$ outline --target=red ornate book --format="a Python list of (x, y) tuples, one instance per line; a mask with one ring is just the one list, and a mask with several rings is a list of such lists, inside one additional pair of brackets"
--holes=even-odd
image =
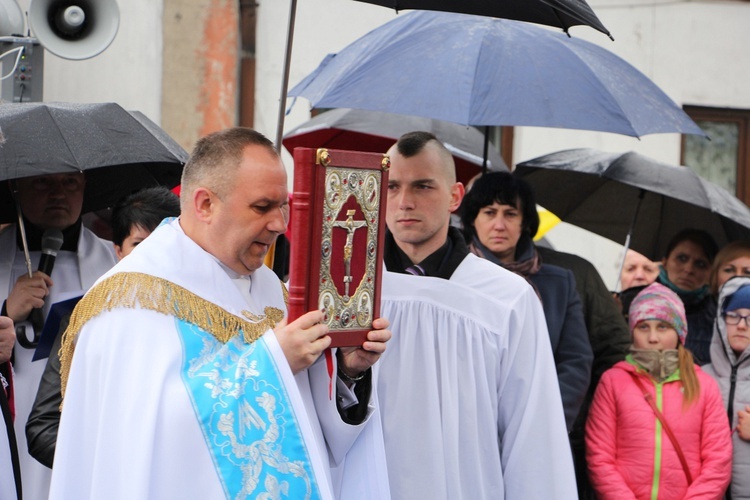
[(289, 300), (289, 322), (311, 310), (318, 309), (325, 313), (324, 321), (328, 324), (333, 347), (362, 345), (372, 327), (372, 320), (379, 317), (385, 222), (385, 203), (390, 162), (387, 156), (382, 154), (323, 149), (295, 148), (294, 153), (294, 178), (292, 212)]

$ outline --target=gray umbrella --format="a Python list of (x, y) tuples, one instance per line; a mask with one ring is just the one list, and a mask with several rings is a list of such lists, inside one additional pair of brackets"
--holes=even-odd
[(564, 221), (626, 245), (654, 260), (661, 260), (664, 256), (669, 240), (679, 231), (686, 228), (704, 229), (711, 234), (720, 246), (737, 239), (750, 239), (750, 209), (729, 192), (702, 178), (689, 168), (662, 163), (634, 152), (622, 153), (611, 153), (590, 149), (574, 149), (550, 154), (519, 164), (513, 173), (529, 183), (535, 191), (537, 202)]
[[(127, 111), (115, 103), (93, 104), (51, 103), (0, 103), (0, 130), (2, 137), (0, 148), (0, 181), (39, 175), (81, 171), (86, 173), (87, 181), (83, 210), (87, 212), (109, 207), (123, 196), (143, 187), (158, 185), (173, 187), (179, 183), (183, 164), (189, 155), (165, 132), (141, 113)], [(7, 182), (0, 182), (0, 223), (11, 222), (16, 218), (16, 212)]]
[[(427, 118), (372, 111), (341, 108), (322, 113), (287, 133), (284, 137), (283, 144), (290, 152), (296, 147), (320, 147), (385, 153), (403, 133), (414, 131), (425, 131), (433, 133), (451, 152), (455, 159), (458, 180), (465, 183), (481, 171), (484, 155), (484, 135), (474, 128)], [(507, 167), (496, 150), (491, 148), (487, 150), (488, 169), (492, 171), (508, 171)]]

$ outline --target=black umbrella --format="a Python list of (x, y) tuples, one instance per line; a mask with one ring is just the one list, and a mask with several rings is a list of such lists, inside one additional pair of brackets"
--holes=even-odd
[(574, 149), (550, 154), (519, 164), (514, 172), (530, 184), (535, 191), (537, 202), (564, 221), (626, 245), (654, 260), (660, 260), (664, 257), (669, 240), (682, 229), (693, 228), (706, 230), (720, 246), (737, 239), (750, 238), (750, 209), (732, 194), (699, 176), (688, 167), (669, 165), (637, 153), (611, 153), (590, 149)]
[(15, 221), (16, 209), (6, 180), (48, 174), (83, 171), (86, 175), (87, 183), (84, 198), (83, 213), (110, 207), (123, 196), (146, 186), (163, 185), (171, 188), (179, 184), (183, 164), (189, 155), (165, 132), (140, 112), (128, 112), (115, 103), (93, 104), (50, 103), (0, 103), (0, 130), (2, 137), (0, 148), (0, 223)]
[(497, 0), (356, 0), (358, 1), (392, 8), (397, 10), (418, 9), (469, 14), (535, 23), (560, 28), (567, 33), (570, 27), (578, 25), (587, 25), (611, 37), (610, 33), (601, 22), (588, 4), (583, 0), (523, 0), (519, 1)]

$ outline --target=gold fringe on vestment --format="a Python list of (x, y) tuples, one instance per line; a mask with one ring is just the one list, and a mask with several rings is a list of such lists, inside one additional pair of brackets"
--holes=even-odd
[[(252, 343), (283, 319), (285, 313), (278, 308), (266, 307), (264, 316), (257, 316), (243, 310), (243, 314), (254, 321), (247, 321), (228, 312), (217, 305), (202, 298), (188, 290), (165, 279), (146, 274), (125, 272), (115, 274), (94, 286), (79, 302), (73, 312), (68, 327), (64, 333), (60, 350), (61, 378), (61, 392), (64, 397), (77, 336), (86, 323), (103, 312), (121, 308), (145, 309), (172, 316), (194, 325), (211, 334), (220, 342), (225, 343), (242, 331), (245, 343)], [(282, 282), (285, 303), (289, 294)]]

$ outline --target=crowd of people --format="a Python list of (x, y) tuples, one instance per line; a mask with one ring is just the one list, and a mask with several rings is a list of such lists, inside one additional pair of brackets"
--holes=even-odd
[[(495, 172), (476, 178), (468, 189), (457, 181), (453, 157), (436, 136), (426, 132), (405, 133), (390, 150), (381, 313), (362, 346), (332, 349), (322, 312), (314, 310), (288, 323), (286, 286), (264, 263), (265, 255), (288, 226), (289, 202), (286, 171), (270, 140), (249, 128), (232, 128), (201, 138), (184, 168), (180, 198), (161, 186), (136, 192), (113, 207), (112, 242), (99, 238), (81, 222), (86, 177), (77, 173), (30, 177), (10, 183), (24, 221), (0, 231), (0, 410), (0, 499), (237, 498), (410, 499), (591, 498), (614, 499), (750, 498), (750, 242), (734, 241), (720, 249), (707, 232), (688, 228), (673, 236), (660, 263), (628, 250), (622, 267), (621, 290), (614, 298), (588, 260), (534, 244), (539, 223), (533, 189), (514, 174)], [(61, 231), (63, 241), (51, 272), (29, 272), (21, 239), (26, 239), (32, 262), (38, 261), (49, 230)], [(80, 296), (74, 311), (63, 316), (51, 339), (43, 338), (33, 312)], [(48, 356), (37, 355), (44, 341), (52, 344)]]

